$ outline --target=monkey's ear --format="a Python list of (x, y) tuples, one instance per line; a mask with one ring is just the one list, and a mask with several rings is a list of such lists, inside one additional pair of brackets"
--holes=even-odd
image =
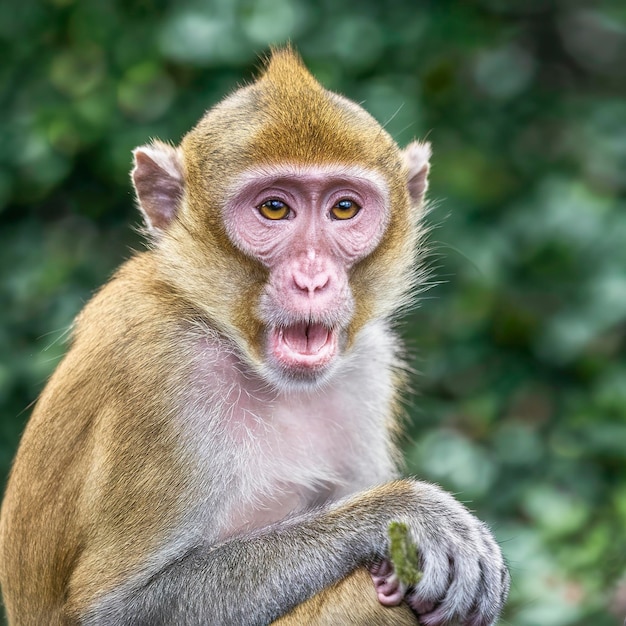
[(432, 153), (430, 143), (415, 141), (408, 145), (403, 152), (403, 158), (408, 171), (408, 179), (407, 181), (409, 193), (412, 201), (415, 206), (420, 205), (423, 199), (428, 186), (428, 175), (430, 167), (429, 160)]
[(153, 141), (150, 145), (138, 147), (133, 151), (134, 165), (131, 175), (138, 202), (150, 232), (156, 235), (165, 230), (175, 217), (184, 192), (184, 181), (182, 163), (182, 156), (179, 149), (159, 141)]

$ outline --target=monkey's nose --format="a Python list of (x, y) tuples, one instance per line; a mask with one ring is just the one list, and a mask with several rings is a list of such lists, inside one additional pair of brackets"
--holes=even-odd
[(297, 289), (306, 293), (310, 298), (325, 290), (328, 286), (331, 279), (329, 271), (322, 271), (311, 273), (304, 272), (299, 270), (294, 270), (293, 275), (293, 282)]

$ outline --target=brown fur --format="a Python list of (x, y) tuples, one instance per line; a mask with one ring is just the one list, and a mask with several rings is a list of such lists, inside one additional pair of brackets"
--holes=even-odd
[[(70, 616), (90, 602), (99, 589), (108, 588), (140, 563), (173, 524), (177, 514), (178, 485), (184, 478), (184, 470), (175, 450), (167, 445), (170, 428), (168, 420), (144, 389), (159, 389), (158, 402), (177, 392), (162, 385), (162, 370), (145, 366), (147, 345), (153, 360), (181, 370), (184, 366), (177, 354), (175, 325), (185, 313), (170, 292), (151, 277), (150, 255), (131, 260), (91, 301), (77, 320), (74, 345), (45, 388), (23, 437), (3, 503), (1, 532), (1, 577), (7, 611), (14, 624), (35, 624), (42, 605), (50, 615), (49, 624), (73, 623)], [(140, 306), (145, 323), (138, 327), (127, 313)], [(34, 546), (31, 537), (46, 537)], [(29, 589), (21, 588), (20, 581), (28, 582)]]

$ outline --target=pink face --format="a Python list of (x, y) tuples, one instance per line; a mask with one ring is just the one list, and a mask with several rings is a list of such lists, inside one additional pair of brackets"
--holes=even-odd
[(268, 268), (269, 278), (261, 298), (260, 313), (267, 326), (266, 347), (269, 367), (291, 377), (314, 378), (329, 367), (339, 352), (343, 332), (351, 320), (354, 304), (348, 278), (351, 267), (373, 251), (379, 244), (388, 222), (388, 191), (382, 177), (375, 172), (354, 167), (336, 166), (304, 167), (284, 165), (249, 170), (238, 179), (224, 208), (224, 220), (229, 236), (236, 246)]

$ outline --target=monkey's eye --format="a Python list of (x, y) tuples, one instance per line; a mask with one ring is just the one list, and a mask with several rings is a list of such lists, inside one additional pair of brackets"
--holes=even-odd
[(257, 208), (262, 216), (270, 220), (280, 220), (285, 218), (289, 215), (290, 211), (289, 207), (284, 203), (277, 199), (271, 199), (264, 202), (260, 205)]
[(331, 210), (331, 215), (334, 219), (341, 220), (345, 220), (353, 218), (359, 211), (361, 207), (351, 200), (347, 199), (342, 199), (333, 206)]

